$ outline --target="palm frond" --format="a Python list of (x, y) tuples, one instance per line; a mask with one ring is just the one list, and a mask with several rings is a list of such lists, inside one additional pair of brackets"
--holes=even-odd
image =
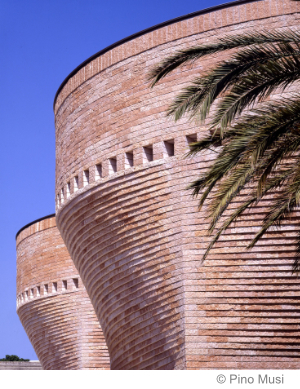
[(152, 82), (151, 87), (152, 87), (160, 80), (175, 69), (182, 65), (199, 59), (205, 56), (214, 54), (236, 48), (246, 47), (251, 45), (272, 43), (277, 42), (286, 42), (297, 43), (300, 39), (300, 34), (296, 31), (289, 29), (282, 31), (276, 31), (272, 32), (268, 31), (263, 31), (255, 33), (250, 33), (233, 36), (229, 35), (219, 39), (217, 42), (195, 46), (185, 50), (180, 50), (174, 55), (167, 58), (160, 64), (152, 69), (147, 78)]
[[(280, 226), (281, 222), (300, 205), (300, 93), (289, 94), (274, 101), (265, 102), (271, 94), (284, 92), (293, 84), (300, 80), (300, 32), (289, 29), (278, 31), (265, 31), (221, 38), (213, 43), (205, 44), (179, 51), (165, 60), (150, 71), (149, 78), (153, 86), (168, 74), (178, 67), (210, 55), (234, 49), (229, 59), (220, 61), (214, 68), (198, 77), (176, 97), (166, 113), (177, 120), (187, 114), (190, 119), (196, 119), (204, 122), (214, 107), (208, 126), (209, 134), (198, 142), (193, 143), (187, 156), (192, 156), (206, 150), (216, 151), (216, 157), (205, 172), (189, 186), (194, 196), (200, 195), (199, 209), (207, 202), (206, 214), (210, 221), (209, 232), (217, 231), (203, 257), (203, 261), (223, 232), (247, 210), (261, 202), (267, 206), (268, 211), (260, 229), (248, 247), (253, 247), (272, 226)], [(297, 243), (297, 253), (294, 265), (294, 271), (300, 271), (300, 232)], [(230, 212), (230, 204), (236, 205), (242, 203), (236, 210)]]
[(249, 209), (252, 204), (256, 202), (256, 198), (254, 195), (252, 198), (245, 202), (238, 208), (235, 211), (230, 217), (226, 219), (222, 226), (215, 235), (205, 252), (202, 258), (202, 261), (204, 261), (213, 247), (219, 239), (223, 232), (228, 229), (231, 224), (246, 210)]
[[(289, 99), (282, 99), (278, 102), (269, 102), (259, 109), (252, 110), (249, 114), (243, 116), (226, 134), (223, 148), (219, 151), (218, 156), (211, 167), (201, 178), (200, 185), (196, 191), (197, 180), (191, 186), (195, 192), (198, 193), (204, 188), (213, 184), (212, 188), (230, 171), (243, 161), (247, 160), (252, 162), (252, 164), (257, 164), (267, 150), (274, 147), (275, 143), (282, 137), (289, 133), (293, 133), (300, 125), (300, 96), (296, 94)], [(194, 144), (193, 148), (190, 152), (192, 155), (205, 148), (215, 144), (219, 138), (219, 131), (211, 139), (211, 144), (208, 137)], [(277, 145), (284, 151), (283, 145), (289, 148), (294, 143), (284, 143)], [(273, 166), (276, 167), (276, 160), (273, 160)]]
[(186, 112), (192, 118), (198, 115), (203, 122), (208, 115), (211, 107), (214, 102), (221, 94), (225, 92), (238, 82), (244, 81), (244, 77), (251, 73), (252, 70), (264, 64), (269, 68), (272, 62), (282, 61), (286, 58), (293, 56), (296, 62), (300, 55), (300, 45), (295, 43), (293, 47), (288, 43), (282, 43), (277, 45), (273, 44), (265, 45), (261, 47), (254, 46), (240, 51), (232, 56), (230, 60), (224, 61), (217, 65), (212, 71), (197, 78), (177, 96), (167, 111), (167, 115), (173, 115), (176, 121), (182, 117)]
[[(281, 103), (266, 103), (264, 107), (251, 113), (247, 116), (242, 118), (227, 134), (224, 146), (211, 168), (197, 181), (190, 186), (195, 194), (199, 194), (201, 190), (205, 190), (200, 199), (199, 205), (200, 209), (213, 190), (216, 185), (217, 189), (208, 206), (208, 216), (211, 222), (209, 229), (211, 233), (233, 199), (239, 195), (241, 191), (250, 182), (257, 183), (256, 201), (260, 200), (265, 194), (269, 176), (282, 173), (275, 170), (284, 158), (288, 158), (300, 148), (300, 100), (297, 94), (292, 100), (282, 99)], [(196, 142), (193, 149), (197, 150)], [(205, 142), (201, 145), (204, 149)]]
[(270, 210), (267, 214), (264, 220), (262, 227), (247, 248), (252, 248), (258, 241), (267, 231), (271, 226), (280, 226), (281, 222), (285, 219), (288, 214), (292, 212), (295, 208), (299, 206), (300, 202), (300, 166), (298, 162), (290, 174), (289, 180), (290, 182), (286, 189), (280, 192), (277, 196), (275, 200), (272, 201), (273, 204)]
[(214, 115), (211, 125), (214, 128), (218, 126), (220, 127), (222, 133), (244, 110), (265, 99), (278, 88), (280, 88), (282, 92), (291, 84), (300, 78), (300, 63), (297, 57), (293, 58), (287, 58), (283, 61), (270, 61), (264, 64), (258, 65), (253, 73), (246, 76), (240, 82), (238, 81), (220, 102)]
[[(248, 197), (248, 199), (241, 204), (230, 216), (226, 218), (221, 227), (220, 227), (210, 243), (203, 256), (202, 259), (204, 261), (215, 244), (219, 239), (223, 232), (227, 230), (231, 225), (233, 223), (247, 210), (256, 205), (259, 200), (257, 196), (257, 192), (253, 191)], [(290, 170), (288, 169), (276, 177), (271, 180), (270, 181), (265, 189), (264, 194), (266, 195), (270, 191), (282, 185), (288, 178), (290, 174)]]
[(232, 170), (225, 180), (222, 181), (218, 187), (216, 194), (213, 196), (208, 208), (208, 214), (210, 221), (209, 232), (212, 233), (217, 223), (223, 214), (226, 210), (233, 199), (239, 195), (244, 186), (250, 182), (253, 177), (255, 170), (251, 165), (251, 163), (240, 163), (237, 168)]

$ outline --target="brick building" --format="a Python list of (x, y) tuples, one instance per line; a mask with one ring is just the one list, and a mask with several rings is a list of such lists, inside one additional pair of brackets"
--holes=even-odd
[(43, 369), (109, 369), (109, 355), (103, 334), (89, 298), (56, 226), (55, 215), (51, 215), (31, 223), (20, 230), (17, 235), (17, 312), (24, 328), (35, 350)]
[(221, 238), (203, 264), (201, 258), (210, 240), (204, 209), (198, 213), (197, 202), (186, 189), (191, 180), (215, 158), (213, 152), (190, 159), (184, 158), (189, 143), (203, 135), (207, 129), (184, 119), (177, 122), (166, 118), (165, 112), (172, 99), (199, 71), (205, 71), (224, 57), (214, 56), (185, 67), (167, 76), (153, 89), (149, 89), (147, 75), (152, 66), (176, 50), (213, 40), (224, 35), (299, 26), (300, 4), (289, 0), (246, 0), (238, 1), (178, 18), (133, 35), (101, 51), (84, 62), (69, 75), (58, 90), (54, 103), (56, 135), (56, 219), (58, 228), (91, 300), (105, 337), (112, 369), (212, 369), (221, 368), (254, 369), (299, 368), (299, 280), (290, 276), (295, 250), (293, 242), (298, 232), (297, 215), (284, 225), (283, 231), (272, 231), (251, 251), (244, 250), (264, 217), (264, 207), (255, 208)]
[(39, 361), (30, 361), (26, 362), (22, 361), (0, 361), (0, 370), (42, 370), (42, 367)]

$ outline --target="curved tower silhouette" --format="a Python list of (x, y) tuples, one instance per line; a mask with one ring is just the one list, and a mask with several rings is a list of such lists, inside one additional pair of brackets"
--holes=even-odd
[(213, 151), (189, 160), (184, 158), (189, 143), (203, 136), (207, 129), (184, 119), (177, 122), (166, 118), (166, 109), (178, 92), (196, 75), (207, 70), (225, 56), (213, 56), (185, 67), (167, 76), (153, 89), (149, 89), (148, 73), (152, 66), (177, 50), (216, 39), (225, 35), (299, 25), (300, 4), (287, 0), (237, 1), (188, 15), (149, 29), (123, 40), (96, 54), (73, 71), (58, 90), (54, 105), (56, 132), (56, 220), (61, 234), (90, 297), (103, 330), (111, 357), (111, 369), (118, 369), (299, 368), (299, 280), (291, 277), (290, 271), (295, 251), (293, 240), (299, 230), (297, 219), (291, 219), (281, 232), (271, 232), (251, 251), (244, 250), (264, 217), (265, 208), (255, 208), (224, 235), (203, 264), (201, 258), (210, 240), (204, 209), (198, 213), (197, 202), (185, 188), (214, 158)]
[(108, 351), (103, 334), (88, 295), (76, 270), (56, 226), (55, 215), (51, 215), (25, 226), (17, 235), (17, 312), (29, 338), (44, 369), (59, 370), (68, 369), (109, 369), (110, 365)]

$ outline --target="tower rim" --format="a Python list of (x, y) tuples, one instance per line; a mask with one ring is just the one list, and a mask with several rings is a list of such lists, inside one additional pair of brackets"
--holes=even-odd
[(169, 25), (201, 15), (217, 11), (239, 5), (261, 1), (264, 0), (236, 0), (228, 2), (222, 4), (210, 7), (184, 15), (177, 17), (155, 25), (128, 36), (108, 46), (94, 54), (80, 64), (72, 71), (68, 75), (62, 82), (56, 92), (54, 99), (53, 105), (53, 109), (55, 112), (55, 105), (58, 97), (63, 88), (72, 77), (81, 69), (89, 63), (96, 58), (117, 47), (125, 43), (135, 39), (146, 34)]
[(46, 219), (55, 217), (56, 216), (55, 212), (54, 214), (50, 214), (48, 215), (35, 220), (27, 224), (18, 230), (17, 234), (16, 232), (15, 240), (17, 240), (18, 235), (24, 230), (31, 226), (32, 225)]

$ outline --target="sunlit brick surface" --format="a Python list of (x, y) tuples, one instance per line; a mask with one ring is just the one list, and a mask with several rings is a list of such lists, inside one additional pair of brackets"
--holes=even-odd
[[(165, 116), (166, 108), (182, 87), (196, 74), (207, 69), (224, 57), (214, 56), (183, 68), (168, 76), (153, 89), (149, 89), (147, 75), (151, 67), (176, 50), (213, 40), (221, 36), (257, 30), (299, 26), (300, 3), (280, 0), (266, 0), (237, 5), (168, 25), (123, 44), (98, 57), (79, 70), (62, 89), (55, 104), (56, 124), (56, 190), (58, 227), (90, 296), (103, 330), (110, 354), (112, 369), (131, 369), (292, 368), (300, 368), (299, 313), (299, 280), (290, 275), (295, 249), (292, 243), (298, 231), (298, 214), (286, 222), (281, 232), (272, 232), (251, 251), (244, 250), (264, 217), (265, 208), (257, 207), (224, 235), (203, 264), (201, 259), (210, 239), (207, 235), (208, 225), (204, 210), (198, 213), (196, 201), (185, 188), (214, 158), (214, 152), (188, 161), (182, 158), (187, 149), (187, 136), (202, 136), (205, 129), (185, 120), (175, 123)], [(164, 141), (174, 141), (174, 156), (168, 156)], [(126, 153), (133, 153), (133, 166), (129, 165)], [(149, 160), (149, 149), (153, 150), (153, 161)], [(113, 169), (112, 160), (116, 161), (116, 173)], [(83, 172), (89, 170), (88, 182)], [(101, 176), (97, 173), (101, 164)], [(78, 187), (74, 188), (75, 176)]]
[(17, 238), (17, 311), (21, 321), (44, 369), (109, 369), (109, 356), (104, 337), (90, 300), (74, 266), (69, 254), (56, 227), (54, 216), (33, 224), (22, 231)]

